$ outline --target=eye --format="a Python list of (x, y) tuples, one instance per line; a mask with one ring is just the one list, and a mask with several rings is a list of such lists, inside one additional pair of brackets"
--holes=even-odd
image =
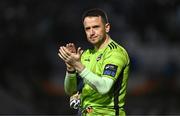
[(99, 28), (100, 26), (99, 25), (95, 25), (95, 26), (92, 27), (94, 28)]
[(90, 29), (90, 27), (86, 27), (85, 29), (86, 31)]

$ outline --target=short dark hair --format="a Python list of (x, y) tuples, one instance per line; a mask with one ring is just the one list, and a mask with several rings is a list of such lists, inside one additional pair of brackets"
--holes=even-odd
[(91, 16), (89, 17), (93, 16), (91, 17), (96, 16), (98, 16), (96, 17), (101, 16), (105, 24), (108, 23), (108, 20), (106, 12), (101, 9), (97, 8), (95, 8), (85, 11), (83, 15), (82, 16), (82, 23), (86, 17)]

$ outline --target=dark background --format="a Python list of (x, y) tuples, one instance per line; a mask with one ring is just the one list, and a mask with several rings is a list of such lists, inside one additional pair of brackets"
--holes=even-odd
[(64, 92), (63, 82), (65, 73), (65, 66), (63, 62), (57, 55), (59, 46), (69, 42), (74, 42), (77, 46), (81, 46), (85, 49), (90, 45), (87, 43), (81, 20), (81, 16), (84, 10), (91, 8), (98, 7), (103, 9), (107, 12), (111, 25), (111, 29), (110, 34), (112, 38), (126, 48), (131, 59), (131, 70), (129, 80), (126, 103), (126, 111), (128, 115), (138, 115), (143, 114), (145, 115), (180, 114), (180, 81), (179, 77), (180, 55), (180, 7), (179, 0), (93, 0), (89, 1), (83, 0), (6, 0), (0, 0), (0, 86), (0, 114), (47, 114), (70, 115), (77, 112), (69, 108), (69, 97)]

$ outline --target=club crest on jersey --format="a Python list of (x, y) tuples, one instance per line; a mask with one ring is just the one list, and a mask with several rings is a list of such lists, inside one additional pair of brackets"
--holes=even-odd
[(96, 61), (99, 61), (101, 58), (103, 54), (100, 54), (96, 59)]
[(104, 68), (103, 75), (108, 75), (114, 77), (115, 77), (117, 70), (117, 68), (118, 66), (111, 64), (106, 64)]

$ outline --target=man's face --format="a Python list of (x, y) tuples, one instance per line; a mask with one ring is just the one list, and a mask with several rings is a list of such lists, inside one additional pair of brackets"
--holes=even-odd
[(105, 24), (103, 23), (103, 19), (99, 16), (100, 17), (96, 16), (98, 17), (86, 17), (84, 20), (84, 27), (87, 38), (90, 43), (94, 45), (100, 45), (106, 37), (106, 33), (109, 32), (109, 23)]

